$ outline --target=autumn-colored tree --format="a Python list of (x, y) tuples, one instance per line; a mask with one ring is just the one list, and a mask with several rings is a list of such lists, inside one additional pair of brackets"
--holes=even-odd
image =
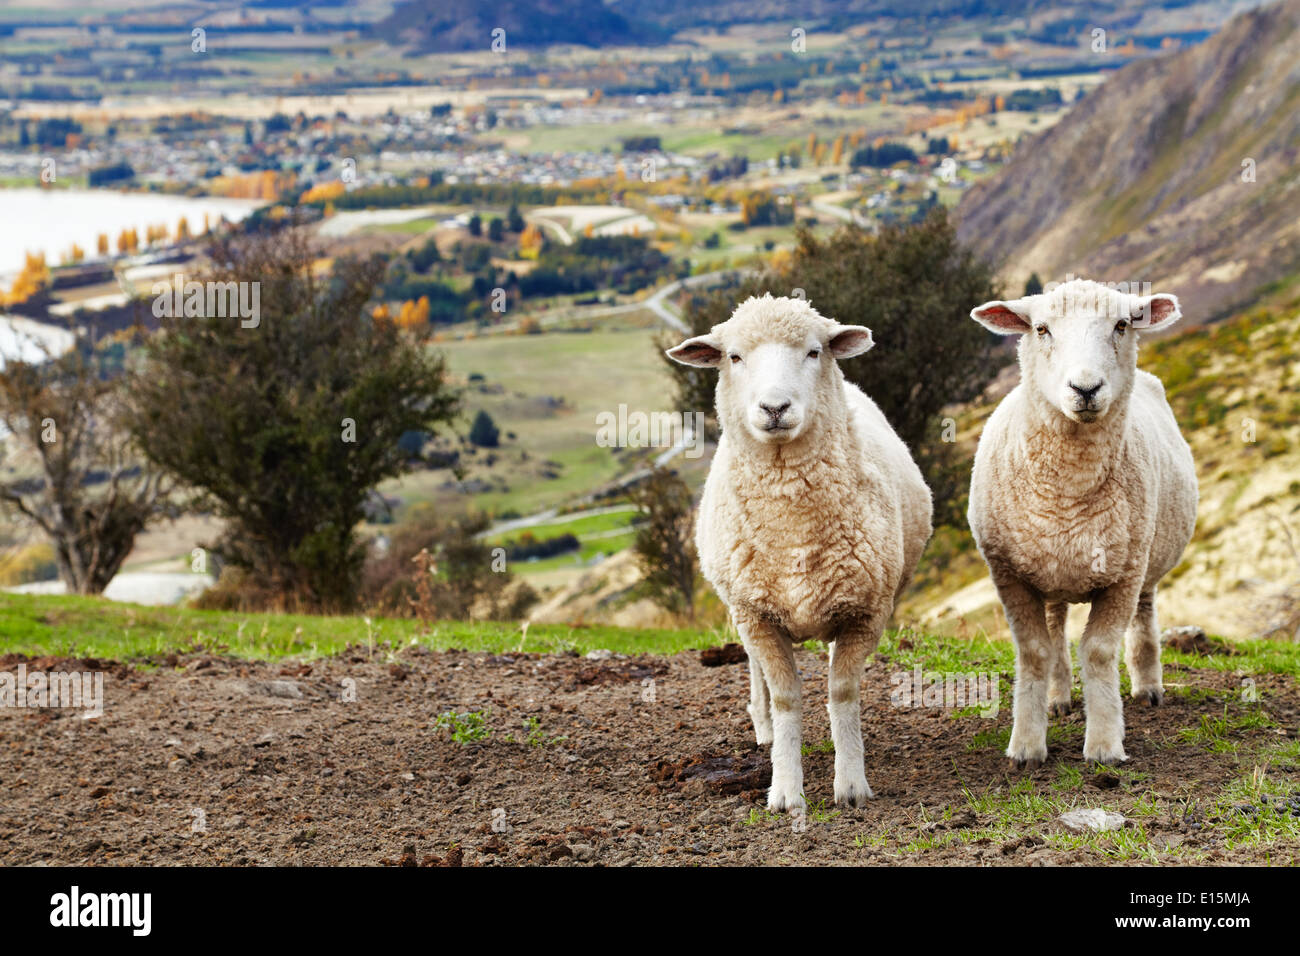
[(832, 165), (838, 165), (842, 162), (843, 158), (845, 143), (845, 135), (840, 135), (834, 141), (831, 154), (831, 161)]
[(50, 272), (43, 253), (26, 253), (24, 264), (8, 293), (0, 293), (0, 305), (16, 305), (27, 301), (50, 284)]
[(520, 236), (519, 243), (519, 256), (524, 259), (536, 259), (539, 255), (544, 242), (544, 236), (536, 224), (529, 223)]
[(335, 199), (343, 195), (347, 189), (342, 181), (333, 181), (316, 185), (304, 192), (300, 198), (300, 202), (305, 204), (323, 200)]
[(430, 304), (427, 296), (421, 296), (418, 301), (404, 301), (400, 307), (396, 321), (397, 326), (406, 330), (418, 330), (427, 328), (430, 314)]

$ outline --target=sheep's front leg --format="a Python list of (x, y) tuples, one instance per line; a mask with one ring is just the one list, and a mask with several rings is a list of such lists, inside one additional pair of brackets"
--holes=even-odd
[(1047, 759), (1048, 670), (1052, 655), (1044, 603), (1039, 594), (1015, 578), (1009, 577), (995, 583), (1011, 629), (1016, 649), (1013, 726), (1006, 754), (1018, 768), (1034, 769)]
[(828, 710), (835, 753), (834, 797), (837, 805), (856, 807), (864, 806), (874, 795), (865, 776), (864, 753), (861, 725), (860, 686), (866, 659), (878, 642), (878, 634), (873, 641), (870, 635), (857, 633), (838, 637), (831, 643)]
[(769, 791), (768, 810), (779, 811), (805, 807), (801, 753), (801, 682), (795, 662), (793, 643), (767, 623), (750, 620), (746, 629), (749, 635), (748, 644), (757, 658), (770, 698), (772, 735), (772, 781)]
[(1083, 754), (1086, 760), (1112, 764), (1127, 760), (1123, 745), (1124, 727), (1118, 668), (1119, 652), (1127, 626), (1134, 616), (1137, 602), (1137, 590), (1112, 586), (1103, 591), (1094, 599), (1079, 648), (1080, 668), (1083, 682), (1086, 726)]
[(1046, 612), (1050, 657), (1048, 685), (1049, 712), (1051, 716), (1063, 716), (1071, 710), (1071, 697), (1073, 677), (1069, 644), (1066, 632), (1066, 624), (1069, 606), (1064, 601), (1047, 605)]
[(1163, 702), (1164, 692), (1162, 676), (1161, 651), (1155, 604), (1155, 588), (1140, 594), (1135, 614), (1127, 632), (1125, 657), (1131, 683), (1131, 697), (1156, 707)]

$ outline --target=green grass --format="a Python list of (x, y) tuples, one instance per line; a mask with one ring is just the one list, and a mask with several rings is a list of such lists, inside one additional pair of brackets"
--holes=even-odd
[(1167, 648), (1162, 651), (1162, 659), (1165, 664), (1176, 663), (1191, 667), (1248, 674), (1271, 673), (1300, 677), (1300, 643), (1265, 640), (1242, 640), (1233, 642), (1229, 645), (1237, 654), (1215, 654), (1207, 655), (1187, 654)]
[(921, 666), (924, 670), (951, 673), (983, 672), (1010, 675), (1014, 673), (1014, 648), (1011, 642), (992, 639), (982, 633), (970, 638), (945, 637), (905, 629), (886, 632), (877, 650), (892, 662), (907, 668)]
[[(527, 532), (540, 541), (571, 533), (579, 538), (580, 545), (577, 550), (535, 560), (524, 560), (513, 562), (512, 571), (527, 576), (590, 564), (597, 555), (609, 556), (632, 545), (636, 536), (630, 525), (637, 512), (635, 506), (629, 505), (624, 509), (614, 512), (569, 519), (558, 517), (554, 521), (488, 537), (486, 543), (496, 546), (519, 541)], [(616, 534), (621, 529), (627, 530)]]
[(452, 741), (463, 744), (489, 740), (492, 734), (491, 728), (486, 724), (490, 713), (474, 711), (461, 713), (448, 711), (439, 715), (434, 723), (435, 729), (450, 731)]
[(558, 517), (552, 521), (533, 525), (529, 527), (492, 536), (485, 539), (486, 543), (494, 545), (516, 542), (526, 533), (530, 533), (539, 541), (571, 533), (580, 538), (586, 535), (602, 533), (628, 527), (637, 513), (635, 505), (628, 505), (620, 511), (573, 518)]
[[(509, 488), (473, 495), (473, 507), (493, 513), (513, 510), (523, 515), (568, 502), (617, 476), (630, 452), (597, 445), (597, 415), (605, 411), (617, 415), (620, 402), (635, 412), (675, 411), (675, 399), (665, 362), (656, 345), (657, 329), (482, 338), (438, 344), (455, 375), (483, 374), (487, 387), (504, 386), (504, 394), (491, 394), (471, 388), (465, 391), (463, 432), (478, 409), (487, 410), (503, 434), (503, 447), (496, 452), (497, 463), (489, 469), (481, 464), (487, 453), (464, 459), (473, 478), (502, 477)], [(415, 472), (383, 485), (382, 490), (408, 501), (439, 499), (438, 487), (450, 477), (446, 470)], [(555, 478), (541, 478), (537, 470), (546, 459), (557, 463)], [(536, 401), (544, 396), (564, 398), (564, 405), (557, 409), (546, 409)], [(520, 450), (527, 450), (529, 461), (520, 462)], [(507, 431), (517, 434), (513, 441), (505, 437)], [(452, 495), (459, 504), (465, 496)]]
[(83, 656), (126, 660), (155, 657), (197, 649), (249, 659), (308, 658), (336, 654), (349, 645), (391, 649), (414, 643), (436, 650), (456, 648), (470, 651), (500, 653), (509, 651), (548, 652), (607, 650), (628, 654), (648, 653), (667, 654), (726, 643), (727, 635), (721, 631), (642, 629), (594, 626), (531, 625), (525, 634), (517, 624), (494, 622), (436, 622), (426, 626), (415, 620), (333, 616), (258, 614), (145, 607), (84, 596), (0, 595), (0, 653), (21, 653), (34, 656)]
[(1260, 708), (1251, 708), (1246, 712), (1233, 715), (1225, 703), (1221, 716), (1202, 714), (1197, 725), (1180, 730), (1177, 738), (1182, 742), (1203, 746), (1216, 753), (1232, 753), (1238, 750), (1240, 743), (1231, 739), (1246, 731), (1271, 728), (1277, 725)]

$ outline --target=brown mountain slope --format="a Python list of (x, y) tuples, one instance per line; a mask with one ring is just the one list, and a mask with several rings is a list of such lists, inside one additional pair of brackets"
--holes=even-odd
[[(1047, 282), (1071, 273), (1107, 281), (1147, 281), (1183, 296), (1190, 322), (1206, 321), (1247, 300), (1260, 287), (1300, 270), (1300, 0), (1288, 0), (1240, 15), (1203, 44), (1179, 53), (1134, 63), (1120, 71), (1047, 132), (1020, 144), (1011, 162), (1000, 173), (971, 189), (958, 208), (959, 236), (1001, 266), (1014, 289), (1034, 270)], [(1253, 166), (1254, 182), (1247, 181), (1245, 162)]]

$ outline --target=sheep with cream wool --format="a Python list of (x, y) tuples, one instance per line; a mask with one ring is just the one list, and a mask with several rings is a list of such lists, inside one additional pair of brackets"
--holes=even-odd
[(767, 296), (746, 299), (726, 322), (669, 350), (669, 356), (685, 364), (719, 369), (716, 402), (722, 433), (703, 492), (697, 520), (697, 544), (702, 571), (727, 606), (750, 659), (751, 713), (758, 743), (772, 745), (773, 776), (767, 805), (774, 810), (804, 808), (801, 756), (801, 684), (793, 644), (816, 638), (831, 644), (828, 709), (835, 752), (835, 803), (860, 807), (872, 794), (865, 775), (859, 689), (867, 657), (875, 650), (896, 599), (909, 582), (931, 531), (931, 495), (915, 462), (874, 402), (844, 377), (835, 360), (861, 354), (873, 346), (870, 330), (825, 319), (804, 299)]
[(1119, 649), (1127, 631), (1126, 659), (1133, 697), (1157, 706), (1164, 696), (1155, 602), (1157, 583), (1178, 563), (1195, 527), (1198, 493), (1194, 461), (1156, 376), (1137, 369), (1138, 332), (1168, 328), (1181, 317), (1176, 296), (1164, 294), (1137, 296), (1086, 280), (1072, 280), (1047, 292), (1011, 301), (991, 301), (973, 310), (971, 316), (996, 333), (1019, 335), (1020, 384), (1004, 398), (984, 427), (974, 462), (968, 520), (1004, 607), (1017, 649), (1013, 727), (1007, 753), (1017, 767), (1036, 766), (1047, 758), (1047, 717), (1069, 711), (1073, 670), (1064, 626), (1069, 603), (1091, 604), (1078, 649), (1086, 718), (1083, 757), (1106, 764), (1127, 760), (1118, 668)]

